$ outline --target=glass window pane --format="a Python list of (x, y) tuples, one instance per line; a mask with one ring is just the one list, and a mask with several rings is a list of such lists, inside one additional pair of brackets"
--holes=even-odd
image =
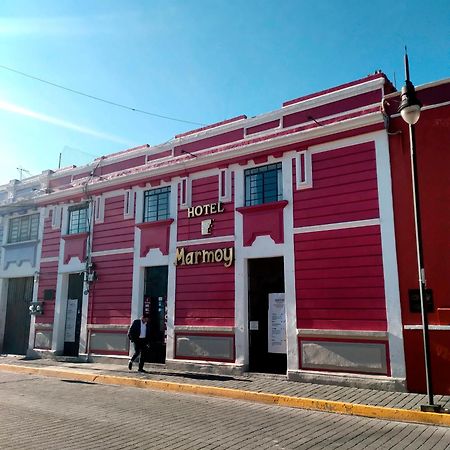
[(151, 190), (144, 192), (144, 213), (143, 220), (144, 222), (162, 220), (169, 218), (169, 205), (170, 187), (160, 188)]
[(248, 169), (244, 172), (245, 180), (245, 205), (249, 206), (281, 200), (282, 196), (282, 188), (281, 163), (277, 163), (250, 169)]

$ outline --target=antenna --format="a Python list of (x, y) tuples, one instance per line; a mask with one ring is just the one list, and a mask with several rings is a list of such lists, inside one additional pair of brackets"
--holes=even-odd
[(30, 176), (32, 176), (31, 172), (24, 168), (20, 166), (16, 168), (19, 172), (19, 180), (22, 181), (23, 179), (23, 174), (25, 173), (29, 175)]

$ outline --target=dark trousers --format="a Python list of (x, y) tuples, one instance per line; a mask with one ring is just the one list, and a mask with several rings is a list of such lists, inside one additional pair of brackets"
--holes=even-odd
[(131, 358), (131, 361), (134, 362), (138, 357), (140, 355), (139, 365), (139, 369), (143, 369), (146, 355), (147, 355), (148, 345), (147, 339), (143, 339), (139, 338), (135, 341), (133, 341), (134, 349), (134, 353)]

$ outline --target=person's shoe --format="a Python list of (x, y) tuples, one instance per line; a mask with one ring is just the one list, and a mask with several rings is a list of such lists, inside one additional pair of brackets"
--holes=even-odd
[(131, 372), (133, 365), (133, 361), (130, 360), (128, 364), (128, 368)]
[(148, 372), (142, 368), (140, 368), (139, 367), (138, 372), (144, 373)]

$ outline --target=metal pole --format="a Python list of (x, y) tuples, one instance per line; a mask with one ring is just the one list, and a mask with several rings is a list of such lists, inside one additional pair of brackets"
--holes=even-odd
[(430, 355), (429, 330), (428, 321), (428, 314), (426, 302), (426, 285), (423, 252), (420, 208), (417, 162), (415, 147), (416, 149), (415, 136), (415, 126), (410, 124), (409, 127), (410, 145), (411, 167), (412, 184), (416, 243), (416, 247), (418, 270), (420, 300), (423, 331), (423, 339), (425, 363), (425, 367), (426, 385), (429, 405), (434, 406), (433, 390), (432, 383), (432, 373)]

